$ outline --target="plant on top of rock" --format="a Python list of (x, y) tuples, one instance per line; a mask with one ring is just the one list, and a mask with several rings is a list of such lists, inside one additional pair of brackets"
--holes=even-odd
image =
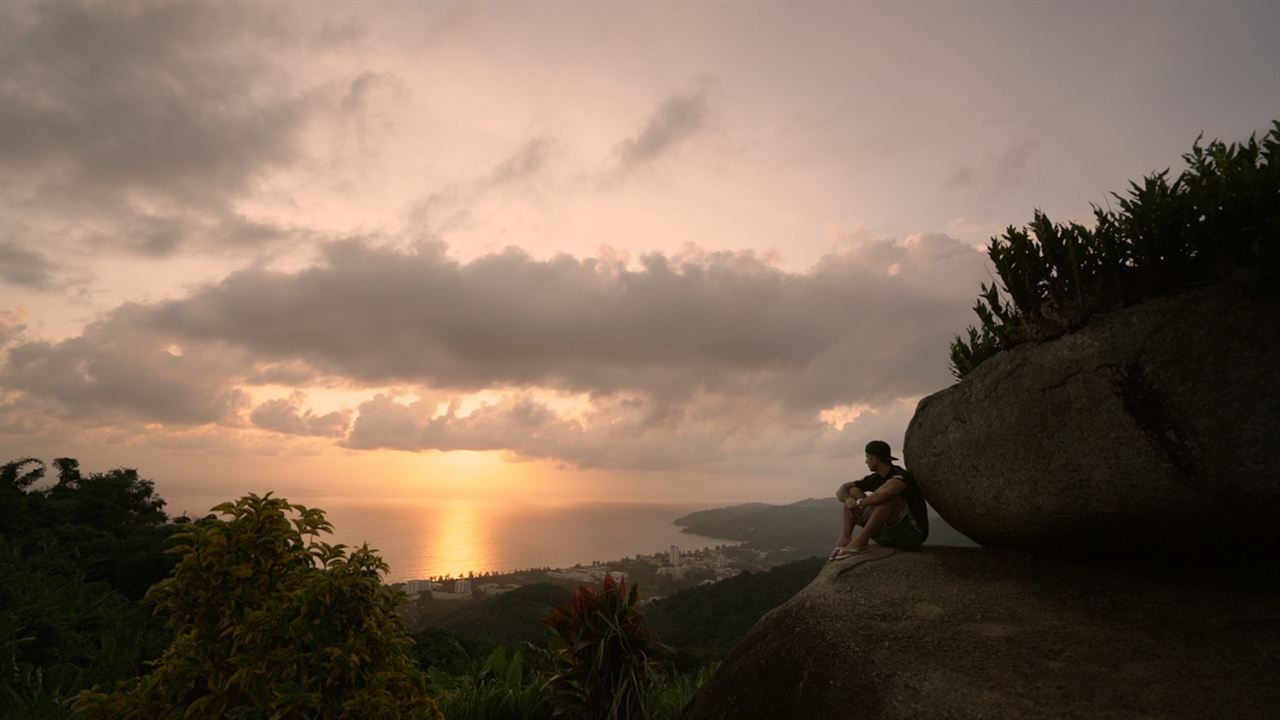
[(1000, 286), (984, 284), (975, 308), (980, 325), (966, 328), (966, 337), (956, 336), (951, 346), (951, 371), (959, 379), (996, 353), (1024, 342), (1047, 339), (1083, 326), (1094, 315), (1205, 282), (1231, 277), (1274, 279), (1280, 263), (1280, 123), (1278, 119), (1264, 138), (1231, 145), (1215, 140), (1202, 147), (1199, 137), (1183, 158), (1188, 167), (1170, 183), (1167, 169), (1131, 184), (1127, 197), (1114, 193), (1119, 211), (1093, 206), (1094, 227), (1055, 223), (1037, 209), (1030, 224), (1022, 228), (1009, 227), (1002, 237), (992, 237), (988, 254), (1000, 278)]
[(438, 718), (436, 704), (425, 694), (426, 680), (413, 661), (410, 640), (393, 610), (405, 597), (384, 585), (379, 576), (388, 566), (366, 546), (352, 551), (313, 539), (332, 528), (321, 512), (267, 496), (250, 495), (214, 508), (230, 519), (202, 521), (173, 536), (178, 545), (170, 551), (183, 556), (171, 577), (156, 584), (146, 596), (169, 620), (175, 639), (149, 674), (106, 690), (98, 688), (80, 694), (73, 705), (77, 718)]
[(591, 720), (635, 719), (648, 717), (646, 702), (646, 682), (653, 666), (652, 655), (662, 649), (642, 623), (643, 616), (637, 608), (638, 586), (634, 585), (628, 590), (625, 580), (618, 582), (607, 574), (598, 593), (593, 587), (584, 585), (575, 590), (568, 604), (554, 608), (544, 623), (554, 631), (551, 641), (551, 654), (558, 672), (549, 683), (557, 689), (563, 715)]

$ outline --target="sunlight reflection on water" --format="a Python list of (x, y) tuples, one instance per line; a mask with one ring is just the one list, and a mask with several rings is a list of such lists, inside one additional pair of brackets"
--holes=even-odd
[[(664, 551), (675, 544), (685, 551), (729, 542), (687, 534), (670, 522), (683, 514), (717, 504), (606, 503), (598, 502), (555, 505), (516, 504), (474, 500), (446, 500), (432, 503), (348, 502), (335, 498), (289, 500), (324, 509), (336, 531), (325, 541), (357, 546), (367, 542), (390, 566), (389, 583), (439, 575), (464, 575), (468, 572), (500, 571), (543, 566), (559, 567)], [(205, 509), (224, 498), (173, 498), (168, 509), (175, 515), (186, 509)]]

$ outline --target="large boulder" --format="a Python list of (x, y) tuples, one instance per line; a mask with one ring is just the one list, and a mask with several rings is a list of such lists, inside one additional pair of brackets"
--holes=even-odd
[(1280, 701), (1280, 599), (1275, 594), (1237, 586), (1212, 575), (1113, 569), (1076, 560), (1032, 557), (979, 549), (937, 548), (905, 553), (879, 549), (853, 559), (829, 563), (806, 589), (759, 621), (685, 710), (684, 720), (816, 720), (858, 718), (1272, 718)]
[(1183, 554), (1228, 548), (1233, 556), (1272, 557), (1280, 548), (1280, 321), (1280, 286), (1223, 284), (1198, 288), (1111, 313), (1078, 331), (1041, 344), (1020, 346), (991, 358), (956, 385), (922, 399), (908, 428), (903, 457), (921, 484), (931, 505), (952, 525), (981, 544), (1048, 554)]

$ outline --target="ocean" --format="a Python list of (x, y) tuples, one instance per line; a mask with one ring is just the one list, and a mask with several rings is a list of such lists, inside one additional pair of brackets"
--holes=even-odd
[[(343, 503), (340, 499), (290, 500), (323, 509), (334, 528), (333, 536), (321, 538), (326, 542), (358, 546), (367, 542), (391, 567), (386, 582), (398, 582), (441, 575), (465, 575), (469, 572), (506, 571), (535, 567), (562, 567), (665, 551), (676, 544), (683, 552), (732, 542), (682, 533), (671, 521), (685, 514), (718, 504), (691, 504), (586, 502), (551, 505), (497, 503), (471, 500), (446, 500), (427, 504), (384, 502)], [(173, 515), (189, 508), (201, 511), (227, 498), (172, 497), (167, 508)]]

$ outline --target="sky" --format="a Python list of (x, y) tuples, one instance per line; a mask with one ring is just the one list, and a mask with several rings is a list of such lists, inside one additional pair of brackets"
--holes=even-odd
[(784, 501), (830, 494), (840, 482), (861, 474), (864, 443), (884, 438), (897, 450), (919, 398), (949, 386), (948, 343), (969, 324), (980, 283), (991, 281), (987, 239), (1043, 210), (1056, 220), (1085, 221), (1131, 180), (1173, 166), (1198, 135), (1235, 142), (1266, 131), (1280, 110), (1280, 6), (1269, 2), (879, 3), (28, 3), (0, 0), (0, 370), (0, 458), (76, 456), (87, 471), (134, 466), (166, 496), (234, 497), (248, 491), (381, 502), (459, 498), (552, 502), (581, 500)]

